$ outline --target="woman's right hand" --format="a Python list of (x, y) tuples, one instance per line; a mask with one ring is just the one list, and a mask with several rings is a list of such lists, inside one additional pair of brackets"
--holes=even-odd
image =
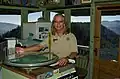
[(18, 47), (16, 47), (16, 52), (17, 56), (21, 56), (24, 55), (24, 48)]

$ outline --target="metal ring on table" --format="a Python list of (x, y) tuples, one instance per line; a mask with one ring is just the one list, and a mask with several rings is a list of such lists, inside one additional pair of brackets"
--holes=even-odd
[[(39, 67), (37, 66), (41, 67), (40, 66), (48, 65), (54, 63), (58, 60), (58, 56), (52, 53), (51, 53), (54, 57), (55, 55), (55, 58), (42, 62), (38, 63), (30, 64), (25, 63), (27, 64), (19, 63), (14, 63), (9, 60), (6, 60), (4, 63), (7, 65), (18, 67), (22, 67), (26, 68), (29, 67), (27, 68), (32, 67)], [(48, 53), (42, 53), (45, 54), (50, 54)]]

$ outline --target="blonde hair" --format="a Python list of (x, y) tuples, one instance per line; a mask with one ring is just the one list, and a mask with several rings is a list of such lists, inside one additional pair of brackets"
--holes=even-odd
[(53, 19), (51, 27), (52, 36), (53, 34), (54, 36), (56, 31), (54, 25), (55, 20), (54, 22), (56, 16), (62, 16), (60, 17), (64, 18), (65, 29), (64, 34), (68, 34), (70, 32), (69, 29), (67, 22), (65, 20), (65, 16), (61, 14), (56, 14)]

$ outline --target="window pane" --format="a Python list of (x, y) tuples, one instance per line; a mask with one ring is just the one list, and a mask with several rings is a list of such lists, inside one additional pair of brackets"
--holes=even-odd
[[(120, 15), (115, 15), (115, 13), (118, 11), (112, 11), (109, 13), (113, 13), (114, 15), (102, 15), (101, 18), (101, 33), (100, 48), (100, 57), (101, 59), (110, 60), (117, 60), (118, 52), (119, 44), (119, 40), (120, 30), (119, 32), (120, 28)], [(102, 11), (102, 14), (107, 13), (107, 11)]]
[(40, 18), (44, 17), (42, 16), (42, 12), (37, 12), (33, 13), (30, 13), (28, 16), (28, 22), (37, 22), (39, 18)]
[(89, 41), (90, 37), (89, 33), (90, 35), (90, 16), (78, 16), (74, 17), (76, 16), (71, 16), (71, 32), (74, 33), (77, 39), (78, 46), (79, 45), (89, 46)]
[[(21, 34), (20, 36), (20, 30), (21, 20), (21, 16), (19, 15), (0, 15), (0, 41), (1, 43), (4, 39), (5, 38), (15, 37), (16, 38), (20, 38)], [(9, 18), (9, 19), (8, 20), (8, 18)]]

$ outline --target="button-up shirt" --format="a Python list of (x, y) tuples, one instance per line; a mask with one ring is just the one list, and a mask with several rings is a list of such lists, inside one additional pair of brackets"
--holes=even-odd
[(40, 44), (50, 47), (51, 47), (51, 52), (52, 52), (58, 56), (59, 56), (59, 58), (68, 56), (72, 53), (70, 52), (78, 52), (77, 49), (77, 43), (76, 38), (73, 33), (67, 33), (69, 34), (65, 34), (61, 36), (55, 35), (51, 35), (51, 46), (48, 44), (50, 44), (49, 39), (49, 37)]

